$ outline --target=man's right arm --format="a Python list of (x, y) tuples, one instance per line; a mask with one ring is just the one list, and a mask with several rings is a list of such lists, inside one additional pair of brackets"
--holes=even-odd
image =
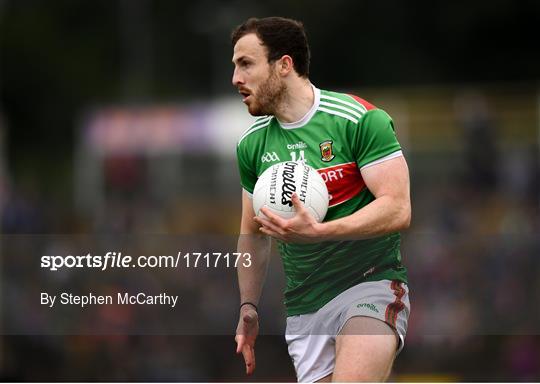
[[(259, 226), (253, 219), (255, 215), (252, 205), (252, 201), (247, 192), (243, 189), (242, 196), (242, 213), (240, 233), (238, 244), (238, 252), (243, 253), (249, 253), (251, 256), (251, 264), (245, 267), (242, 262), (238, 264), (237, 269), (241, 303), (251, 303), (257, 306), (260, 297), (266, 276), (270, 253), (270, 237), (260, 233)], [(239, 321), (236, 333), (237, 349), (237, 353), (242, 352), (246, 365), (246, 374), (251, 374), (255, 368), (255, 356), (254, 347), (256, 338), (258, 334), (258, 315), (254, 307), (250, 304), (241, 306), (239, 317)]]
[(270, 250), (270, 237), (260, 233), (259, 226), (253, 219), (255, 215), (252, 204), (252, 200), (244, 189), (242, 192), (242, 214), (240, 231), (240, 235), (238, 241), (238, 253), (249, 253), (251, 256), (251, 264), (247, 267), (239, 263), (237, 269), (241, 303), (250, 302), (257, 305), (259, 300), (266, 276)]

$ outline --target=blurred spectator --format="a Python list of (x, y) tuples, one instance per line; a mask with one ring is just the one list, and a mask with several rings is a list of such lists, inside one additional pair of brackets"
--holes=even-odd
[(465, 177), (465, 182), (482, 192), (490, 192), (497, 187), (500, 164), (499, 154), (497, 146), (498, 139), (496, 126), (487, 99), (482, 94), (474, 92), (469, 92), (458, 97), (455, 104), (455, 115), (463, 130), (463, 136), (464, 144), (463, 149)]

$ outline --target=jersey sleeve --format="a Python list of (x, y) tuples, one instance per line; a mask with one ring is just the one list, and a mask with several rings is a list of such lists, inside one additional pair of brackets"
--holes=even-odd
[(257, 178), (255, 166), (256, 164), (254, 160), (250, 158), (250, 157), (245, 144), (247, 142), (244, 140), (237, 145), (237, 163), (239, 171), (241, 184), (244, 189), (252, 195)]
[(392, 119), (387, 113), (379, 109), (375, 109), (367, 112), (359, 122), (358, 128), (353, 139), (354, 147), (354, 154), (358, 167), (361, 168), (394, 153), (399, 152), (401, 148), (396, 136)]

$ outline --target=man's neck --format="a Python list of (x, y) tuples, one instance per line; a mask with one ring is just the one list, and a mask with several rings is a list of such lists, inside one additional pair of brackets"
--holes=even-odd
[(292, 84), (288, 84), (287, 94), (278, 109), (274, 114), (278, 120), (284, 123), (292, 123), (301, 120), (306, 115), (313, 105), (315, 97), (312, 85), (307, 79), (300, 78), (295, 80)]

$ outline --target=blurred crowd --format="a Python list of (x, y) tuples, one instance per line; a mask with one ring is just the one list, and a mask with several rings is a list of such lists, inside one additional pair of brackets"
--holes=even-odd
[[(537, 143), (530, 136), (512, 148), (501, 144), (501, 124), (485, 99), (476, 95), (464, 95), (455, 105), (457, 149), (448, 153), (416, 153), (412, 142), (407, 153), (411, 170), (414, 219), (412, 228), (403, 237), (403, 256), (410, 273), (412, 311), (405, 350), (397, 360), (393, 380), (540, 380), (540, 293), (540, 239), (540, 161)], [(36, 272), (13, 274), (14, 265), (28, 272), (37, 261), (32, 256), (8, 254), (14, 237), (4, 236), (3, 247), (2, 310), (4, 325), (16, 321), (19, 331), (2, 337), (1, 373), (4, 380), (136, 380), (245, 381), (241, 358), (235, 355), (233, 339), (237, 300), (234, 272), (216, 270), (203, 276), (175, 271), (149, 277), (141, 281), (151, 287), (172, 287), (188, 298), (185, 307), (199, 311), (184, 318), (199, 325), (198, 331), (188, 332), (180, 317), (176, 326), (164, 323), (161, 331), (151, 313), (144, 316), (130, 309), (108, 308), (96, 312), (95, 318), (84, 316), (71, 320), (81, 327), (62, 329), (57, 317), (45, 318), (42, 311), (10, 311), (10, 306), (30, 300), (40, 287), (22, 288), (20, 284)], [(29, 242), (38, 241), (27, 234), (88, 234), (127, 235), (165, 234), (196, 238), (205, 234), (234, 236), (238, 227), (240, 207), (240, 189), (233, 159), (227, 159), (230, 174), (225, 178), (212, 155), (174, 159), (193, 167), (190, 185), (180, 183), (180, 189), (164, 198), (152, 194), (149, 158), (133, 155), (110, 156), (103, 163), (103, 202), (92, 211), (78, 211), (73, 202), (44, 199), (39, 187), (30, 183), (14, 184), (4, 169), (1, 221), (3, 234), (26, 234)], [(263, 335), (258, 343), (258, 370), (252, 380), (271, 381), (294, 380), (294, 374), (281, 333), (284, 319), (282, 300), (283, 277), (278, 257), (275, 253), (261, 305)], [(126, 281), (106, 285), (95, 276), (79, 280), (81, 290), (99, 287), (104, 290), (117, 291)], [(127, 326), (147, 319), (149, 325), (138, 332)], [(448, 163), (431, 171), (426, 161), (441, 161), (440, 156)], [(141, 284), (138, 274), (129, 284)], [(223, 324), (230, 324), (230, 330), (223, 331)], [(97, 324), (109, 324), (104, 328), (96, 329)], [(66, 279), (73, 290), (73, 280)], [(23, 258), (29, 264), (21, 267)]]
[[(285, 1), (211, 0), (192, 2), (139, 0), (91, 1), (0, 0), (0, 380), (19, 381), (292, 381), (295, 377), (284, 340), (283, 272), (275, 252), (260, 308), (263, 334), (257, 342), (257, 368), (254, 378), (245, 378), (242, 358), (235, 355), (234, 335), (238, 301), (234, 270), (215, 270), (200, 274), (175, 271), (121, 274), (60, 273), (53, 276), (38, 269), (41, 252), (63, 252), (90, 241), (77, 235), (110, 236), (136, 252), (164, 239), (162, 246), (191, 239), (202, 246), (217, 246), (204, 235), (223, 240), (225, 249), (232, 248), (240, 219), (240, 189), (233, 148), (249, 117), (237, 97), (232, 98), (229, 34), (233, 26), (251, 16), (283, 15), (304, 21), (314, 54), (310, 77), (318, 87), (355, 93), (391, 113), (410, 168), (413, 211), (412, 227), (403, 236), (402, 256), (409, 271), (412, 309), (405, 349), (396, 361), (392, 381), (540, 381), (540, 223), (539, 54), (537, 36), (540, 13), (539, 1), (469, 2), (465, 7), (458, 2)], [(38, 305), (38, 292), (44, 286), (56, 289), (97, 289), (107, 293), (128, 288), (177, 290), (194, 313), (175, 312), (176, 317), (158, 311), (108, 307), (79, 312), (48, 312)]]

